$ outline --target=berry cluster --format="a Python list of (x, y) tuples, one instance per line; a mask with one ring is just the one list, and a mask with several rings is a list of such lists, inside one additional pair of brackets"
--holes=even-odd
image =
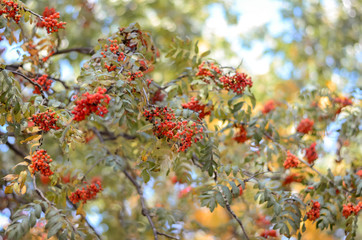
[[(211, 82), (204, 77), (209, 77), (215, 80), (216, 74), (221, 74), (221, 72), (219, 68), (212, 63), (208, 63), (208, 64), (205, 68), (205, 62), (202, 62), (198, 67), (198, 71), (196, 74), (196, 76), (202, 77), (203, 81), (207, 83), (209, 83)], [(210, 72), (213, 71), (214, 73)]]
[(115, 71), (115, 70), (117, 67), (117, 66), (112, 64), (108, 65), (109, 64), (105, 63), (104, 66), (107, 70), (108, 72)]
[(297, 167), (299, 163), (299, 162), (298, 158), (294, 155), (288, 150), (287, 153), (287, 157), (283, 165), (285, 169), (288, 169), (293, 167)]
[(105, 107), (109, 104), (110, 100), (110, 97), (106, 94), (105, 94), (107, 90), (104, 88), (99, 87), (97, 92), (94, 94), (90, 94), (87, 92), (81, 95), (84, 97), (80, 100), (75, 101), (76, 106), (72, 112), (75, 115), (74, 118), (75, 121), (81, 121), (83, 120), (92, 113), (94, 113), (102, 117), (107, 113), (108, 113), (108, 109)]
[(32, 155), (32, 161), (31, 168), (33, 169), (33, 173), (40, 171), (40, 173), (44, 176), (49, 176), (53, 174), (53, 173), (50, 169), (49, 163), (53, 162), (52, 161), (51, 157), (47, 154), (45, 150), (42, 149), (37, 151)]
[(185, 109), (189, 109), (198, 113), (199, 114), (199, 118), (202, 119), (206, 116), (211, 114), (212, 113), (208, 110), (204, 108), (206, 108), (206, 105), (202, 104), (197, 100), (195, 100), (195, 97), (192, 97), (190, 102), (181, 105)]
[[(115, 58), (118, 62), (123, 61), (124, 61), (125, 57), (125, 55), (124, 53), (119, 51), (119, 44), (117, 39), (113, 39), (115, 40), (108, 39), (108, 42), (109, 40), (111, 44), (108, 46), (106, 43), (103, 47), (103, 52), (102, 50), (101, 54), (105, 59), (107, 57), (106, 54), (109, 51), (111, 54), (111, 58)], [(105, 63), (104, 66), (108, 71), (108, 72), (115, 71), (115, 70), (117, 67), (117, 66), (112, 64), (108, 65), (109, 64)]]
[(17, 23), (19, 23), (21, 16), (22, 15), (18, 14), (19, 10), (20, 10), (18, 4), (13, 1), (4, 0), (0, 0), (0, 5), (5, 5), (4, 7), (2, 6), (3, 10), (0, 10), (0, 16), (4, 14), (4, 17), (8, 19), (12, 19)]
[(64, 29), (65, 22), (58, 22), (58, 20), (60, 16), (59, 12), (56, 12), (54, 8), (50, 8), (46, 7), (43, 13), (43, 17), (42, 18), (37, 24), (38, 27), (46, 28), (48, 34), (52, 33), (53, 32), (58, 32), (59, 29)]
[(318, 157), (318, 155), (315, 148), (316, 147), (316, 143), (315, 142), (311, 144), (310, 147), (305, 149), (306, 153), (305, 151), (305, 157), (307, 160), (309, 164), (315, 163), (314, 162)]
[(164, 107), (162, 108), (157, 107), (150, 111), (146, 109), (143, 113), (147, 121), (152, 122), (154, 126), (153, 131), (154, 135), (160, 138), (166, 138), (168, 142), (170, 140), (178, 143), (178, 152), (182, 151), (183, 152), (190, 147), (193, 142), (197, 142), (203, 139), (202, 133), (203, 129), (197, 127), (195, 122), (191, 124), (187, 121), (181, 121), (176, 118), (174, 113), (171, 108)]
[(290, 184), (294, 182), (301, 182), (303, 179), (303, 177), (298, 175), (299, 174), (293, 173), (289, 175), (284, 179), (284, 180), (282, 184), (285, 186), (286, 185)]
[(55, 112), (54, 112), (50, 109), (45, 112), (32, 115), (32, 117), (29, 117), (29, 120), (33, 121), (35, 125), (39, 127), (42, 130), (46, 132), (47, 132), (51, 129), (55, 129), (56, 130), (60, 129), (57, 125), (57, 121), (59, 118), (59, 116), (55, 117)]
[(102, 58), (106, 58), (106, 56), (105, 52), (109, 51), (115, 55), (117, 56), (117, 61), (123, 61), (125, 57), (124, 53), (119, 51), (119, 45), (117, 39), (111, 40), (110, 38), (109, 40), (111, 43), (109, 47), (106, 43), (103, 47), (103, 52), (102, 50), (101, 55), (104, 57)]
[(343, 207), (342, 214), (345, 218), (347, 218), (352, 214), (354, 213), (356, 216), (362, 208), (362, 201), (361, 201), (355, 206), (351, 203), (350, 203), (346, 205), (344, 203)]
[(145, 74), (152, 72), (154, 69), (154, 67), (151, 62), (150, 62), (146, 60), (139, 60), (140, 68), (141, 71)]
[(276, 230), (264, 230), (261, 234), (260, 236), (264, 238), (273, 237), (277, 237), (277, 233)]
[(192, 187), (190, 186), (189, 186), (185, 188), (180, 191), (178, 195), (178, 198), (182, 198), (186, 196), (188, 193), (192, 191)]
[(178, 183), (182, 184), (185, 183), (185, 179), (181, 178), (176, 177), (178, 176), (174, 176), (171, 178), (171, 182), (174, 184)]
[(361, 169), (357, 171), (356, 174), (358, 176), (361, 178), (362, 178), (362, 169)]
[[(32, 81), (37, 83), (42, 87), (42, 91), (49, 91), (50, 87), (54, 80), (48, 79), (48, 75), (44, 74), (36, 79), (32, 79)], [(36, 94), (40, 94), (41, 92), (41, 91), (38, 86), (34, 86), (34, 90), (33, 93)]]
[(307, 134), (311, 131), (312, 131), (314, 123), (314, 121), (307, 118), (304, 119), (303, 118), (297, 127), (297, 132), (305, 134)]
[(162, 93), (162, 92), (159, 88), (152, 96), (150, 99), (150, 101), (153, 105), (154, 104), (157, 102), (162, 102), (164, 99), (166, 95)]
[(241, 126), (238, 126), (238, 132), (236, 134), (233, 138), (236, 142), (241, 143), (243, 143), (248, 140), (247, 134), (247, 130), (245, 129), (243, 125), (239, 125)]
[(262, 110), (262, 113), (265, 114), (269, 113), (270, 112), (276, 108), (275, 102), (274, 100), (270, 100), (266, 102)]
[(235, 93), (238, 94), (242, 94), (247, 86), (252, 87), (253, 83), (250, 76), (249, 78), (247, 75), (248, 74), (242, 73), (237, 72), (232, 76), (225, 75), (220, 77), (220, 81), (223, 83), (223, 87), (227, 90), (231, 90)]
[(129, 76), (129, 80), (132, 81), (136, 79), (136, 78), (140, 78), (144, 76), (143, 75), (142, 71), (138, 71), (134, 73), (129, 72), (128, 74)]
[(321, 207), (319, 202), (317, 201), (314, 202), (313, 200), (311, 201), (312, 207), (306, 214), (308, 218), (310, 221), (314, 221), (320, 217), (320, 207)]
[(149, 87), (153, 80), (151, 79), (146, 79), (147, 85)]
[(346, 107), (347, 106), (352, 105), (352, 100), (346, 97), (342, 97), (344, 96), (340, 97), (337, 97), (333, 99), (334, 102), (339, 105), (339, 107), (336, 112), (335, 114), (339, 114), (341, 112), (342, 108)]
[(257, 219), (255, 221), (256, 224), (261, 227), (269, 226), (271, 224), (270, 220), (266, 219), (267, 218), (263, 215), (259, 215)]
[(53, 49), (47, 56), (42, 58), (42, 61), (45, 62), (52, 56), (55, 52)]
[(88, 200), (91, 200), (95, 198), (98, 192), (102, 191), (103, 190), (101, 184), (102, 183), (98, 180), (91, 184), (86, 186), (86, 190), (83, 186), (82, 191), (81, 189), (77, 189), (74, 193), (73, 191), (69, 197), (69, 200), (74, 204), (79, 203), (77, 202), (82, 201), (84, 205)]
[(244, 73), (237, 72), (233, 73), (223, 74), (219, 67), (218, 67), (213, 63), (208, 63), (202, 62), (198, 67), (198, 71), (195, 75), (201, 78), (204, 82), (209, 84), (211, 78), (216, 84), (224, 86), (222, 87), (228, 91), (232, 90), (235, 94), (242, 94), (246, 87), (252, 87), (253, 83), (250, 77), (249, 77)]

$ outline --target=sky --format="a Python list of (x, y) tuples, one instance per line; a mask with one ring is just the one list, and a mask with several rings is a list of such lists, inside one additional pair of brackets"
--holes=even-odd
[[(239, 56), (230, 60), (230, 65), (236, 66), (240, 63), (240, 59), (247, 59), (247, 61), (243, 61), (243, 67), (245, 67), (251, 75), (257, 75), (267, 73), (272, 59), (268, 56), (263, 56), (263, 52), (270, 42), (266, 41), (259, 41), (253, 43), (250, 49), (243, 44), (241, 35), (246, 35), (257, 28), (265, 24), (269, 24), (269, 29), (272, 29), (275, 34), (280, 33), (286, 26), (282, 20), (278, 10), (281, 8), (281, 2), (274, 0), (234, 0), (233, 10), (238, 14), (238, 23), (232, 26), (228, 25), (225, 16), (223, 9), (220, 4), (214, 4), (209, 8), (210, 16), (206, 22), (203, 34), (206, 38), (212, 39), (214, 36), (226, 38), (231, 44), (231, 48)], [(212, 53), (215, 59), (223, 59), (223, 53), (220, 49), (220, 51)]]

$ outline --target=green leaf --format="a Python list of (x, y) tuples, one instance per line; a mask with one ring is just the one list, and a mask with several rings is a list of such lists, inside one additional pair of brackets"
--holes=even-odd
[(198, 54), (199, 53), (198, 42), (199, 41), (196, 41), (195, 46), (195, 53)]
[(34, 212), (33, 211), (30, 215), (29, 220), (29, 225), (30, 227), (34, 227), (34, 226), (36, 223), (36, 217)]
[(228, 201), (229, 204), (231, 204), (232, 200), (232, 195), (230, 189), (226, 186), (222, 185), (221, 187), (223, 192), (225, 196), (227, 201)]
[(147, 169), (144, 169), (141, 173), (141, 177), (142, 177), (145, 183), (147, 183), (150, 179), (150, 174), (149, 174)]
[(215, 197), (220, 206), (225, 207), (226, 207), (226, 205), (223, 197), (221, 193), (217, 191), (215, 195)]
[(230, 186), (231, 184), (232, 189), (232, 193), (234, 197), (235, 197), (239, 196), (240, 190), (236, 185), (234, 182), (230, 181), (229, 182)]
[(60, 221), (58, 222), (52, 227), (48, 230), (48, 234), (47, 237), (49, 238), (55, 235), (62, 227), (62, 222)]
[(142, 126), (139, 130), (138, 128), (137, 132), (143, 132), (153, 129), (153, 124), (148, 124), (144, 126)]
[(201, 54), (200, 58), (203, 58), (209, 55), (211, 52), (210, 50), (207, 51)]

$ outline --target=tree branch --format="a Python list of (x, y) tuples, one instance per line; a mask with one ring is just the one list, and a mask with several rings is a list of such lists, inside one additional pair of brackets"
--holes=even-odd
[[(26, 156), (25, 153), (24, 153), (15, 145), (8, 142), (6, 142), (6, 144), (9, 148), (10, 149), (17, 155), (23, 158), (27, 157)], [(28, 161), (30, 160), (26, 159), (24, 160)]]
[(89, 55), (93, 55), (95, 52), (93, 48), (94, 47), (74, 47), (76, 48), (72, 48), (60, 50), (55, 51), (50, 57), (56, 55), (64, 54), (72, 52), (77, 52), (83, 54)]
[(240, 226), (243, 232), (246, 239), (249, 240), (249, 237), (241, 221), (236, 215), (231, 208), (226, 198), (223, 193), (223, 196), (226, 204), (226, 208), (227, 210), (238, 223)]
[[(132, 184), (135, 188), (140, 198), (141, 206), (141, 211), (142, 215), (146, 217), (150, 225), (153, 232), (154, 238), (156, 240), (158, 240), (158, 235), (162, 235), (174, 239), (179, 239), (171, 236), (157, 231), (157, 230), (150, 214), (149, 210), (146, 205), (145, 199), (143, 195), (143, 191), (141, 185), (138, 184), (138, 183), (127, 170), (123, 169), (125, 170), (122, 171), (126, 177)], [(98, 130), (97, 128), (93, 127), (92, 130), (96, 135), (101, 143), (104, 143), (104, 140), (101, 134)], [(116, 164), (123, 168), (122, 164), (120, 163), (116, 160)], [(107, 149), (106, 148), (107, 154), (111, 154), (109, 150)]]
[(126, 176), (134, 186), (135, 187), (138, 194), (139, 195), (142, 209), (142, 215), (146, 217), (152, 229), (154, 237), (155, 240), (158, 240), (158, 237), (157, 230), (150, 215), (148, 208), (146, 207), (145, 200), (143, 196), (143, 192), (141, 187), (133, 177), (125, 170), (123, 170), (124, 175)]
[[(307, 166), (312, 170), (317, 173), (320, 177), (325, 179), (333, 186), (335, 186), (335, 183), (328, 177), (322, 174), (321, 172), (314, 168), (315, 167), (311, 164), (310, 164), (302, 159), (298, 158), (298, 160)], [(286, 152), (287, 150), (287, 148), (282, 145), (278, 142), (271, 136), (266, 133), (263, 134), (267, 137), (267, 138), (271, 140), (276, 144), (282, 149)], [(351, 194), (351, 191), (347, 190), (349, 189), (341, 188), (348, 193)]]
[(171, 239), (175, 239), (178, 240), (178, 238), (164, 233), (160, 232), (157, 231), (157, 234), (160, 235), (164, 236)]
[[(18, 71), (21, 67), (22, 69), (22, 65), (17, 65), (13, 64), (15, 65), (7, 65), (6, 64), (5, 69), (10, 71), (14, 73), (15, 74), (19, 73)], [(65, 89), (70, 89), (70, 87), (66, 85), (66, 84), (63, 80), (56, 78), (55, 78), (48, 76), (48, 79), (50, 79), (54, 81), (59, 82), (63, 85)], [(35, 77), (39, 77), (43, 75), (41, 74), (35, 74)], [(26, 75), (34, 75), (33, 73), (27, 72), (28, 74)], [(22, 70), (24, 71), (23, 68)]]
[(47, 103), (48, 100), (43, 91), (43, 88), (36, 82), (32, 81), (32, 79), (31, 79), (22, 73), (14, 70), (8, 70), (14, 74), (18, 75), (25, 79), (33, 85), (38, 87), (44, 102)]
[[(236, 221), (237, 221), (241, 228), (247, 240), (249, 240), (249, 238), (243, 225), (241, 221), (232, 210), (229, 203), (228, 202), (226, 197), (222, 191), (221, 187), (220, 190), (220, 191), (222, 195), (225, 202), (226, 208), (226, 209)], [(202, 169), (202, 165), (199, 164), (195, 162), (195, 159), (198, 160), (196, 155), (194, 153), (192, 159), (192, 161), (196, 166)], [(244, 181), (248, 181), (252, 178), (258, 175), (257, 173), (256, 175)], [(214, 180), (217, 184), (217, 177), (214, 177)], [(216, 170), (215, 172), (214, 170), (214, 174), (216, 174)], [(258, 173), (261, 174), (263, 173)], [(214, 175), (216, 176), (218, 175)]]
[[(96, 236), (98, 240), (101, 240), (102, 239), (100, 235), (96, 232), (95, 228), (90, 224), (88, 220), (84, 217), (83, 219), (84, 219), (88, 226), (93, 232)], [(67, 202), (72, 206), (75, 211), (77, 208), (76, 204), (75, 204), (68, 199), (68, 196), (67, 198)]]
[[(55, 207), (55, 204), (47, 199), (44, 195), (42, 191), (38, 188), (36, 183), (36, 179), (35, 175), (31, 178), (33, 178), (33, 186), (36, 192), (40, 197), (40, 198), (48, 203), (50, 207), (54, 208), (57, 212), (61, 212), (60, 211), (59, 209)], [(75, 227), (65, 215), (62, 216), (64, 219), (72, 229), (75, 234), (77, 231)]]

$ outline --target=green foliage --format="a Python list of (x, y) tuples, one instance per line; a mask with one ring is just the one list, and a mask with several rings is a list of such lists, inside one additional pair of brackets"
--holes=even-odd
[[(37, 222), (46, 221), (45, 228), (39, 231), (61, 239), (93, 239), (103, 237), (108, 240), (118, 236), (135, 239), (157, 239), (159, 235), (171, 238), (184, 238), (201, 232), (224, 239), (262, 236), (262, 230), (278, 230), (274, 234), (301, 239), (306, 230), (311, 200), (320, 203), (319, 215), (311, 225), (324, 231), (343, 228), (347, 239), (358, 238), (358, 212), (354, 211), (345, 217), (342, 207), (350, 202), (355, 208), (360, 201), (362, 188), (359, 140), (360, 136), (361, 111), (359, 99), (343, 97), (330, 86), (329, 80), (334, 73), (328, 66), (327, 58), (334, 58), (336, 68), (357, 72), (354, 49), (351, 55), (343, 57), (345, 49), (357, 44), (356, 29), (343, 29), (349, 37), (341, 39), (334, 32), (329, 34), (321, 23), (327, 22), (339, 29), (356, 21), (343, 15), (333, 23), (319, 16), (321, 5), (311, 1), (309, 5), (301, 1), (289, 1), (290, 9), (301, 8), (304, 16), (292, 16), (290, 11), (283, 11), (284, 17), (291, 19), (296, 31), (308, 28), (299, 42), (285, 43), (283, 36), (277, 37), (274, 53), (284, 53), (283, 63), (290, 61), (299, 74), (291, 73), (295, 80), (311, 80), (316, 86), (301, 89), (300, 94), (293, 96), (293, 90), (304, 86), (303, 81), (285, 82), (279, 86), (268, 83), (268, 79), (253, 77), (253, 85), (240, 69), (224, 66), (209, 57), (214, 48), (201, 53), (202, 39), (198, 39), (200, 32), (194, 21), (205, 21), (204, 8), (215, 1), (102, 1), (94, 6), (88, 1), (65, 1), (56, 5), (62, 20), (67, 21), (67, 29), (48, 35), (36, 24), (40, 17), (34, 11), (42, 12), (44, 1), (31, 2), (34, 12), (21, 3), (22, 23), (16, 24), (0, 15), (0, 21), (7, 24), (2, 34), (10, 44), (18, 42), (25, 53), (16, 65), (1, 59), (0, 74), (0, 140), (9, 150), (0, 154), (4, 206), (12, 210), (11, 223), (5, 230), (9, 239), (20, 239), (32, 236)], [(39, 149), (45, 149), (52, 159), (49, 167), (54, 173), (47, 179), (36, 166), (37, 158), (32, 155)], [(51, 109), (55, 115), (44, 120), (43, 125), (52, 117), (56, 118), (57, 129), (43, 130), (28, 118)], [(335, 153), (322, 146), (330, 131), (338, 133)], [(305, 117), (313, 121), (312, 130), (305, 133), (295, 130)], [(33, 80), (44, 74), (53, 82), (49, 91)], [(298, 166), (291, 168), (284, 167), (288, 151), (295, 156)], [(74, 72), (72, 79), (63, 79), (65, 62), (70, 63)], [(102, 223), (92, 227), (86, 216), (91, 213), (96, 214)], [(314, 142), (316, 146), (315, 159), (308, 159), (307, 150)], [(304, 50), (309, 43), (314, 50), (320, 49), (317, 57)], [(278, 61), (274, 62), (270, 78), (277, 78)], [(272, 94), (272, 102), (263, 106), (259, 101)], [(74, 118), (76, 110), (85, 115), (85, 121)], [(334, 44), (324, 42), (323, 34), (336, 40)], [(236, 22), (235, 16), (228, 11), (226, 15), (230, 22)], [(212, 215), (216, 217), (217, 224), (208, 222)], [(110, 102), (98, 102), (100, 95)], [(267, 216), (268, 220), (260, 223), (260, 216)], [(41, 89), (40, 94), (31, 93), (37, 87)], [(147, 117), (147, 112), (155, 114), (155, 118)], [(219, 213), (224, 210), (226, 217)]]

